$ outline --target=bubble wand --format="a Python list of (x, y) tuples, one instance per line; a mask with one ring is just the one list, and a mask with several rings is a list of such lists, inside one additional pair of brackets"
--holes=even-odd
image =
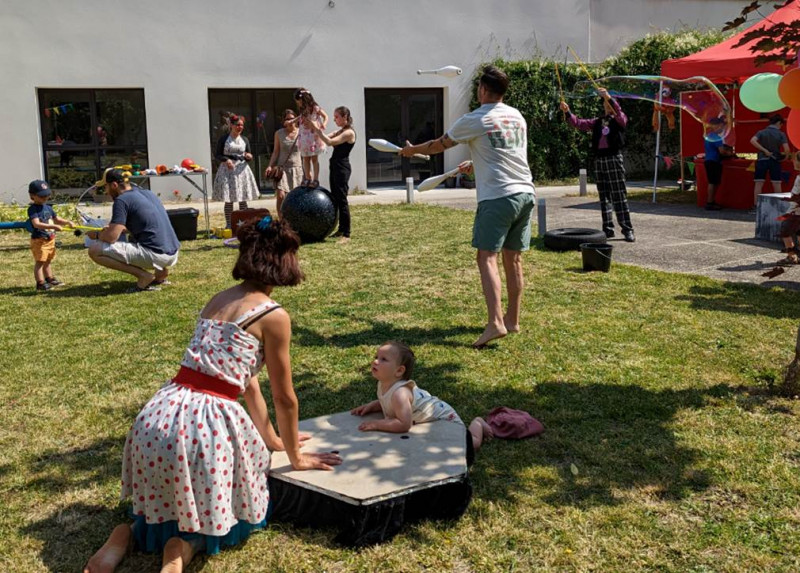
[[(558, 63), (554, 60), (555, 72), (558, 84), (560, 97), (560, 102), (562, 103), (565, 101), (563, 91), (562, 83), (558, 67)], [(566, 121), (566, 113), (562, 108), (562, 116)]]
[(594, 87), (598, 92), (601, 88), (594, 80), (592, 76), (581, 60), (570, 46), (567, 46), (567, 49), (571, 52), (573, 56), (576, 60), (579, 65), (585, 73), (590, 81)]

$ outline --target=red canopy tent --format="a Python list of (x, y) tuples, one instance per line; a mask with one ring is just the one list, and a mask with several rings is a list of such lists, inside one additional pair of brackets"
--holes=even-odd
[(694, 76), (705, 76), (715, 83), (722, 84), (740, 83), (752, 75), (768, 72), (783, 73), (784, 70), (780, 63), (772, 62), (756, 67), (754, 62), (755, 54), (749, 50), (754, 41), (739, 47), (733, 47), (746, 32), (770, 27), (780, 23), (789, 23), (800, 20), (800, 0), (795, 1), (776, 10), (754, 26), (716, 45), (686, 57), (664, 61), (661, 67), (662, 75), (676, 79), (684, 79)]
[[(800, 0), (796, 0), (776, 10), (754, 26), (718, 44), (686, 57), (662, 62), (661, 75), (676, 79), (684, 79), (695, 76), (704, 76), (716, 84), (732, 85), (736, 86), (755, 74), (772, 72), (781, 74), (786, 71), (780, 63), (770, 62), (756, 67), (755, 54), (749, 50), (754, 41), (738, 47), (733, 47), (747, 31), (768, 28), (780, 23), (790, 23), (800, 20)], [(727, 171), (737, 171), (736, 176), (724, 177), (719, 190), (723, 205), (736, 208), (748, 208), (752, 206), (752, 162), (744, 160), (731, 160), (725, 163)], [(747, 153), (756, 151), (749, 142), (755, 133), (766, 126), (768, 121), (765, 115), (753, 112), (744, 107), (738, 97), (738, 89), (723, 90), (733, 109), (734, 129), (733, 139), (738, 153)], [(681, 178), (684, 179), (683, 168), (683, 158), (699, 154), (704, 151), (702, 125), (681, 110)], [(705, 205), (707, 184), (702, 162), (697, 164), (697, 174), (698, 205)], [(778, 112), (785, 117), (788, 111), (784, 109)], [(787, 169), (792, 170), (789, 163)]]

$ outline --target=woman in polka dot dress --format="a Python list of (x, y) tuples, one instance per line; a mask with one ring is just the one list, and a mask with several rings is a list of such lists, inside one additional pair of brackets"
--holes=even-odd
[[(163, 552), (163, 571), (181, 571), (198, 550), (216, 554), (222, 547), (239, 544), (254, 530), (265, 526), (271, 510), (267, 479), (271, 451), (285, 450), (295, 470), (321, 469), (328, 470), (342, 462), (337, 454), (300, 454), (300, 442), (309, 438), (298, 433), (298, 402), (292, 386), (289, 351), (291, 332), (289, 314), (269, 297), (274, 286), (296, 286), (303, 278), (297, 260), (298, 238), (285, 222), (267, 218), (244, 226), (237, 232), (241, 250), (232, 275), (243, 282), (214, 296), (202, 311), (176, 377), (165, 384), (142, 409), (132, 426), (125, 443), (122, 472), (122, 499), (131, 498), (134, 524), (118, 526), (101, 549), (89, 560), (84, 573), (112, 572), (132, 545), (146, 552)], [(264, 364), (267, 368), (280, 438), (273, 429), (256, 376)], [(247, 411), (236, 399), (243, 394)]]

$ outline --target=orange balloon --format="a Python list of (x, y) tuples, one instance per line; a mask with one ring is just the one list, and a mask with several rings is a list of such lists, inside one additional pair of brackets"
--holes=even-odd
[(800, 68), (789, 71), (785, 74), (778, 85), (778, 95), (782, 102), (791, 109), (800, 109)]
[(792, 109), (789, 114), (787, 119), (786, 128), (787, 136), (795, 148), (800, 148), (800, 109)]

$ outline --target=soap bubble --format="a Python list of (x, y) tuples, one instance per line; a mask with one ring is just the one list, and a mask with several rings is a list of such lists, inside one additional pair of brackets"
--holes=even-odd
[(661, 76), (638, 75), (640, 76), (609, 76), (592, 81), (583, 80), (576, 83), (572, 93), (575, 97), (589, 97), (598, 95), (595, 85), (605, 88), (612, 97), (620, 99), (642, 100), (684, 110), (703, 125), (704, 138), (711, 140), (727, 140), (733, 125), (730, 105), (718, 88), (707, 78), (700, 76), (679, 80)]

